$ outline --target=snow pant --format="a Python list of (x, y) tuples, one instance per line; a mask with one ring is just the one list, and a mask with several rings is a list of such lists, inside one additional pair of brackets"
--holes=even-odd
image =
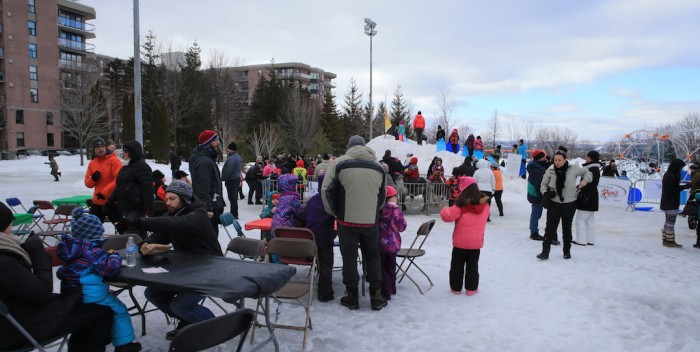
[(104, 221), (107, 216), (107, 214), (104, 210), (104, 209), (103, 205), (99, 205), (93, 203), (90, 209), (89, 213), (96, 216), (101, 222), (105, 222)]
[(474, 148), (467, 148), (468, 150), (468, 157), (472, 158), (471, 157), (473, 156)]
[(497, 207), (499, 211), (499, 214), (503, 214), (503, 209), (502, 196), (503, 190), (496, 190), (498, 191), (494, 191), (494, 197)]
[(539, 234), (538, 224), (543, 212), (543, 206), (539, 203), (532, 203), (531, 206), (531, 210), (529, 226), (530, 232), (531, 235), (535, 234)]
[(184, 322), (191, 324), (211, 319), (215, 317), (211, 310), (198, 303), (205, 297), (197, 294), (168, 291), (150, 288), (146, 288), (145, 293), (146, 298), (160, 310), (166, 314), (173, 316)]
[(563, 242), (563, 250), (565, 254), (570, 253), (572, 237), (572, 225), (574, 216), (576, 212), (576, 202), (564, 203), (560, 203), (552, 202), (547, 212), (547, 218), (543, 243), (543, 248), (542, 253), (549, 255), (550, 248), (552, 243), (557, 237), (557, 230), (560, 220), (562, 224)]
[(577, 243), (582, 244), (595, 244), (595, 211), (578, 210), (576, 213), (576, 219)]
[(105, 351), (105, 346), (111, 342), (110, 333), (112, 329), (113, 321), (113, 312), (109, 307), (89, 304), (78, 303), (69, 316), (63, 323), (56, 335), (62, 335), (70, 332), (70, 337), (68, 343), (68, 351), (85, 352), (90, 352)]
[(458, 151), (459, 144), (451, 144), (452, 148), (452, 152), (457, 155)]
[(210, 217), (210, 221), (214, 230), (214, 231), (218, 236), (219, 231), (220, 219), (220, 215), (223, 214), (224, 209), (221, 209), (217, 210), (213, 210), (213, 215), (211, 219)]
[(331, 239), (330, 246), (325, 244), (317, 247), (318, 253), (319, 274), (317, 286), (317, 297), (322, 300), (329, 299), (334, 296), (332, 281), (332, 271), (334, 263), (334, 257), (333, 242)]
[(343, 282), (346, 287), (347, 292), (353, 293), (357, 296), (358, 291), (359, 277), (357, 269), (358, 247), (363, 255), (363, 263), (369, 285), (370, 292), (374, 293), (381, 288), (381, 274), (379, 252), (379, 243), (378, 224), (368, 228), (352, 227), (338, 224), (339, 243), (343, 262)]
[(664, 232), (668, 234), (675, 234), (675, 223), (677, 218), (678, 212), (677, 210), (663, 210), (663, 211), (665, 215), (665, 221), (663, 229)]
[(237, 205), (240, 181), (241, 180), (237, 179), (233, 181), (224, 181), (230, 205), (230, 211), (232, 215), (236, 218), (238, 218), (238, 203)]
[(415, 128), (414, 130), (416, 133), (416, 137), (417, 143), (418, 145), (422, 145), (422, 140), (423, 142), (422, 136), (423, 138), (423, 133), (424, 129), (422, 128)]
[(380, 253), (381, 270), (382, 280), (381, 287), (381, 291), (384, 296), (388, 298), (396, 294), (396, 253)]
[(479, 280), (478, 263), (480, 255), (480, 249), (465, 249), (453, 247), (452, 253), (451, 264), (449, 275), (450, 286), (453, 291), (461, 291), (463, 286), (466, 290), (473, 291), (478, 290)]
[(113, 312), (113, 317), (111, 333), (112, 344), (116, 347), (128, 344), (135, 340), (136, 338), (132, 324), (130, 315), (124, 303), (119, 300), (116, 296), (109, 294), (109, 286), (104, 282), (101, 276), (94, 274), (88, 274), (79, 278), (82, 285), (83, 297), (83, 302), (87, 304), (95, 304), (109, 307)]

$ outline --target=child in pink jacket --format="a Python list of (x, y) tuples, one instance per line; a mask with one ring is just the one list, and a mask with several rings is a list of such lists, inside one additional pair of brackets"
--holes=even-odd
[(453, 233), (453, 246), (451, 264), (449, 275), (450, 286), (453, 294), (461, 294), (462, 285), (466, 290), (466, 295), (472, 296), (478, 293), (479, 276), (478, 265), (480, 250), (483, 246), (485, 229), (490, 210), (488, 203), (489, 199), (480, 192), (474, 178), (469, 176), (460, 178), (459, 189), (461, 193), (453, 206), (443, 208), (440, 213), (442, 220), (446, 222), (455, 222), (455, 227)]
[(379, 230), (380, 252), (380, 258), (382, 277), (381, 292), (387, 299), (391, 299), (391, 295), (396, 295), (396, 261), (397, 253), (401, 248), (401, 239), (400, 232), (406, 231), (407, 223), (401, 210), (396, 203), (397, 201), (397, 192), (395, 188), (391, 186), (386, 186), (386, 193), (387, 201), (381, 209), (379, 213)]

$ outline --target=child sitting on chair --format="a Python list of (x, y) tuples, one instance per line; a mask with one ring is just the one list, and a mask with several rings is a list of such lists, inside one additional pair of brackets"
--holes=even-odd
[(379, 227), (380, 257), (382, 277), (381, 292), (387, 299), (391, 299), (391, 296), (396, 294), (396, 256), (401, 247), (401, 239), (400, 232), (406, 231), (407, 223), (401, 210), (396, 203), (397, 199), (397, 192), (393, 186), (386, 186), (386, 193), (387, 200), (381, 209), (379, 215)]
[(130, 315), (125, 305), (116, 296), (109, 294), (109, 286), (103, 281), (103, 277), (109, 277), (118, 273), (121, 265), (121, 257), (114, 251), (108, 252), (101, 248), (104, 240), (100, 240), (105, 230), (100, 220), (94, 215), (85, 212), (83, 208), (77, 207), (72, 212), (73, 219), (70, 224), (71, 234), (63, 234), (57, 248), (57, 256), (65, 262), (57, 271), (57, 276), (61, 281), (61, 291), (67, 290), (81, 286), (83, 295), (83, 302), (107, 306), (114, 310), (112, 333), (112, 343), (115, 347), (115, 352), (135, 352), (141, 350), (141, 343), (134, 342), (135, 336)]
[(274, 213), (276, 212), (276, 209), (279, 203), (280, 194), (276, 191), (272, 191), (274, 192), (271, 192), (266, 205), (261, 214), (259, 215), (261, 219), (266, 218), (272, 218)]
[(278, 177), (277, 184), (280, 195), (278, 206), (272, 217), (272, 228), (273, 234), (276, 227), (302, 227), (304, 222), (304, 205), (301, 203), (300, 194), (296, 192), (296, 188), (298, 180), (298, 176), (291, 174), (285, 174)]

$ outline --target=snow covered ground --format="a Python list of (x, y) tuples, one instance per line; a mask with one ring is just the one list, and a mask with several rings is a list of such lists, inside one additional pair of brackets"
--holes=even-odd
[[(369, 297), (362, 297), (360, 311), (351, 311), (338, 304), (344, 290), (340, 272), (334, 272), (335, 300), (328, 303), (314, 302), (312, 309), (313, 330), (309, 334), (307, 348), (311, 351), (601, 351), (698, 351), (700, 343), (700, 250), (692, 247), (696, 237), (694, 230), (689, 230), (684, 218), (679, 218), (676, 228), (678, 242), (685, 246), (681, 250), (662, 247), (660, 232), (664, 219), (661, 212), (625, 212), (624, 208), (603, 208), (596, 215), (598, 240), (595, 246), (572, 246), (572, 260), (562, 259), (561, 246), (553, 247), (550, 260), (542, 262), (534, 257), (541, 249), (541, 243), (529, 239), (528, 221), (530, 207), (526, 200), (526, 182), (520, 178), (506, 179), (503, 197), (506, 215), (500, 218), (495, 210), (488, 226), (480, 263), (481, 280), (478, 294), (472, 297), (451, 295), (448, 283), (452, 225), (441, 221), (438, 215), (407, 215), (409, 227), (403, 235), (405, 247), (412, 241), (420, 224), (431, 219), (438, 220), (425, 246), (428, 253), (417, 261), (436, 285), (422, 296), (408, 280), (398, 284), (398, 293), (382, 311), (370, 311)], [(26, 204), (35, 199), (48, 199), (92, 193), (82, 185), (86, 166), (80, 167), (78, 156), (61, 156), (56, 159), (63, 174), (61, 182), (54, 182), (44, 157), (30, 157), (26, 160), (0, 161), (0, 198), (18, 197)], [(380, 158), (387, 148), (402, 160), (409, 151), (419, 158), (420, 169), (423, 174), (435, 153), (434, 146), (419, 146), (376, 137), (370, 144)], [(165, 351), (169, 346), (163, 335), (172, 328), (158, 312), (147, 314), (148, 335), (139, 338), (146, 351)], [(302, 332), (277, 329), (282, 352), (301, 350)], [(256, 219), (262, 207), (245, 204), (247, 199), (239, 202), (241, 223)], [(447, 173), (464, 158), (441, 151)], [(289, 321), (290, 315), (302, 315), (300, 308), (282, 305), (280, 322)], [(169, 166), (151, 163), (151, 167), (170, 175)], [(428, 283), (412, 268), (411, 273), (422, 286)], [(264, 330), (258, 330), (257, 342), (268, 336)], [(220, 242), (224, 247), (228, 239), (221, 230)], [(140, 320), (134, 317), (135, 330), (140, 333)], [(539, 228), (543, 234), (544, 215)], [(142, 287), (136, 292), (142, 300)], [(231, 343), (222, 350), (231, 350)], [(214, 307), (216, 315), (223, 313)], [(256, 238), (255, 231), (247, 234)], [(246, 343), (245, 350), (253, 348)]]

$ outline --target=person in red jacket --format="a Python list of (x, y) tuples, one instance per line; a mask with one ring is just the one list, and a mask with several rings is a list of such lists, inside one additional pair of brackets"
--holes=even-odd
[(413, 126), (414, 130), (416, 133), (416, 137), (418, 145), (422, 145), (423, 137), (423, 132), (425, 128), (425, 120), (421, 113), (421, 111), (418, 111), (418, 112), (414, 119)]
[(107, 147), (104, 139), (98, 137), (92, 140), (92, 146), (95, 154), (88, 166), (84, 181), (85, 186), (89, 188), (94, 188), (92, 203), (90, 209), (90, 213), (96, 216), (103, 222), (107, 215), (104, 209), (105, 204), (116, 188), (116, 179), (123, 165), (121, 161), (115, 154), (107, 152)]
[(454, 128), (448, 139), (448, 142), (451, 146), (451, 150), (453, 153), (457, 154), (459, 149), (459, 140), (460, 138), (458, 133), (458, 129)]
[(480, 250), (483, 246), (485, 229), (490, 210), (488, 197), (484, 196), (479, 190), (476, 181), (473, 177), (466, 176), (460, 179), (459, 189), (462, 191), (454, 206), (442, 208), (440, 215), (444, 222), (455, 222), (453, 234), (453, 246), (451, 264), (449, 275), (450, 286), (453, 294), (461, 294), (462, 285), (466, 290), (466, 295), (472, 296), (478, 293), (479, 276), (478, 265)]
[(417, 181), (419, 178), (419, 172), (417, 164), (418, 159), (416, 157), (412, 157), (409, 165), (404, 173), (407, 181)]

